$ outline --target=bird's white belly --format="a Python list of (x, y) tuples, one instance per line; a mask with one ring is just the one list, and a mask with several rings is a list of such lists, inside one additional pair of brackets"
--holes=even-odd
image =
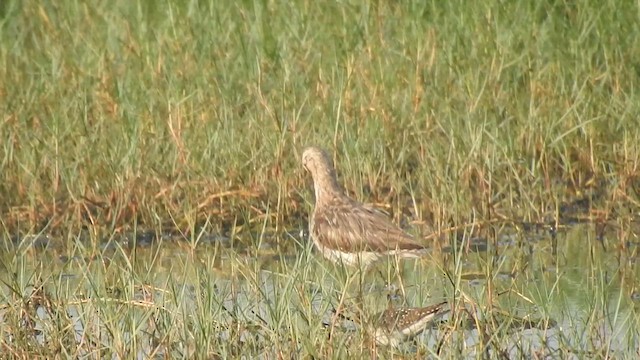
[(336, 263), (342, 262), (344, 265), (351, 266), (361, 266), (366, 267), (378, 260), (383, 255), (375, 252), (366, 251), (354, 253), (340, 251), (329, 248), (318, 243), (314, 239), (314, 244), (324, 257), (329, 260)]

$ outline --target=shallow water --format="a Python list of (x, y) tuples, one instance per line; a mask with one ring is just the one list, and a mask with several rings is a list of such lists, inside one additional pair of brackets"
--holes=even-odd
[[(9, 344), (32, 339), (33, 346), (45, 347), (51, 337), (60, 337), (59, 328), (67, 326), (67, 346), (76, 347), (78, 356), (93, 357), (101, 346), (113, 354), (129, 354), (135, 348), (136, 357), (195, 354), (204, 340), (221, 356), (235, 356), (246, 353), (269, 358), (283, 351), (311, 354), (325, 336), (341, 346), (337, 354), (353, 355), (366, 337), (359, 322), (388, 306), (425, 306), (445, 299), (457, 303), (457, 310), (447, 318), (449, 323), (425, 332), (397, 352), (435, 352), (443, 338), (447, 347), (440, 355), (459, 354), (472, 359), (483, 352), (494, 357), (546, 356), (557, 357), (610, 356), (619, 357), (637, 354), (639, 343), (638, 238), (622, 242), (615, 239), (621, 228), (613, 223), (607, 231), (596, 231), (597, 225), (576, 221), (558, 226), (527, 224), (497, 226), (492, 239), (465, 234), (447, 237), (454, 240), (418, 261), (384, 262), (360, 279), (347, 270), (318, 258), (300, 232), (265, 239), (260, 246), (235, 248), (231, 239), (218, 235), (206, 235), (197, 243), (178, 240), (170, 235), (148, 235), (114, 238), (95, 247), (80, 239), (74, 244), (56, 245), (54, 239), (41, 235), (5, 240), (4, 268), (0, 293), (4, 341)], [(278, 252), (278, 242), (299, 243), (290, 252)], [(211, 332), (202, 338), (189, 333), (199, 330)], [(345, 316), (336, 321), (336, 308)], [(637, 223), (627, 229), (637, 229)]]

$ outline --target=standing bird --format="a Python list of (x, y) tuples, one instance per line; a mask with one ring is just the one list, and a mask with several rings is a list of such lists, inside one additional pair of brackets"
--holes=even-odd
[(304, 150), (302, 157), (302, 163), (305, 169), (310, 172), (314, 182), (315, 194), (315, 206), (309, 224), (310, 235), (316, 247), (324, 257), (336, 263), (342, 263), (349, 266), (359, 266), (366, 268), (377, 261), (386, 256), (396, 256), (400, 258), (416, 258), (425, 254), (429, 250), (416, 242), (414, 238), (392, 223), (386, 215), (372, 207), (356, 201), (346, 196), (337, 181), (335, 169), (327, 153), (322, 149), (315, 147), (309, 147)]

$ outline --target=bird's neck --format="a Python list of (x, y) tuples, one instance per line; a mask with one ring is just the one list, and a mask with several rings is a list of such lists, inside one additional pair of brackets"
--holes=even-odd
[(343, 190), (337, 181), (335, 172), (331, 171), (321, 171), (316, 174), (316, 178), (314, 179), (314, 183), (316, 202), (318, 204), (327, 202), (337, 197), (345, 197)]

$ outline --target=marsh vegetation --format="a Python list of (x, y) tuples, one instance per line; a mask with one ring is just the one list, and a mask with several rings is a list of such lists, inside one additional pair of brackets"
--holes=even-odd
[[(380, 356), (463, 358), (636, 358), (640, 350), (639, 281), (640, 185), (640, 7), (635, 1), (446, 2), (184, 1), (0, 1), (0, 247), (0, 352), (14, 358), (163, 358), (348, 358)], [(349, 194), (390, 214), (395, 221), (434, 249), (425, 259), (383, 263), (363, 278), (364, 311), (375, 313), (388, 306), (424, 306), (446, 300), (457, 306), (448, 319), (401, 348), (372, 348), (370, 334), (349, 320), (334, 316), (337, 308), (357, 317), (349, 284), (354, 273), (320, 259), (311, 249), (305, 228), (313, 199), (310, 180), (298, 162), (306, 145), (321, 145), (333, 154), (341, 182)]]

